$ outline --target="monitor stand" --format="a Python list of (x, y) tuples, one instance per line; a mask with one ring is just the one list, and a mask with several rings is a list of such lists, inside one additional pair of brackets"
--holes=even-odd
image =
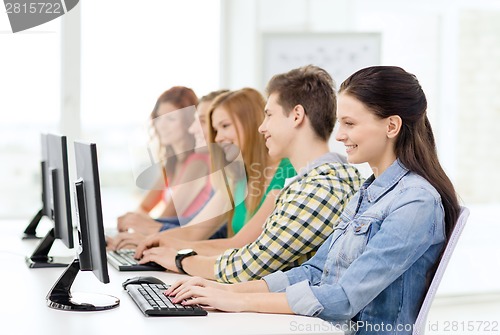
[(22, 239), (41, 239), (42, 237), (36, 235), (36, 229), (40, 221), (44, 215), (43, 213), (43, 209), (40, 209), (39, 211), (33, 218), (25, 229), (22, 236)]
[(25, 261), (29, 268), (36, 268), (59, 267), (67, 267), (70, 262), (71, 262), (72, 258), (57, 257), (47, 256), (55, 240), (54, 229), (53, 227), (39, 244), (31, 256), (26, 257)]
[(71, 287), (77, 275), (80, 271), (80, 263), (78, 259), (75, 259), (67, 268), (49, 292), (46, 298), (47, 300), (47, 304), (50, 308), (68, 311), (97, 311), (108, 310), (117, 307), (121, 303), (119, 299), (113, 296), (98, 294), (81, 294), (75, 293), (74, 296), (71, 292)]
[(41, 219), (48, 213), (48, 206), (46, 198), (46, 191), (47, 193), (46, 186), (47, 181), (46, 170), (47, 164), (44, 160), (41, 163), (42, 193), (41, 196), (43, 206), (33, 218), (23, 232), (22, 239), (41, 239), (41, 236), (37, 236), (36, 231)]

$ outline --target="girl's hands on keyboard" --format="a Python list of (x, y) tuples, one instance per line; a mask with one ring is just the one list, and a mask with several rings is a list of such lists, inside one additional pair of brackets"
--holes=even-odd
[(131, 249), (135, 249), (140, 242), (146, 238), (146, 236), (140, 233), (134, 232), (135, 233), (125, 232), (122, 232), (111, 238), (112, 237), (107, 237), (107, 242), (108, 250)]
[(238, 297), (242, 293), (235, 293), (230, 291), (229, 289), (231, 285), (214, 282), (198, 277), (194, 277), (192, 278), (180, 280), (173, 284), (165, 293), (167, 295), (176, 297), (171, 300), (175, 303), (181, 303), (184, 305), (198, 305), (210, 307), (220, 310), (238, 312), (244, 309), (243, 300)]
[(171, 296), (175, 296), (184, 290), (189, 287), (195, 286), (204, 287), (209, 287), (224, 290), (228, 290), (230, 285), (226, 284), (219, 283), (199, 277), (193, 277), (189, 278), (184, 278), (175, 282), (170, 287), (166, 292), (165, 290), (165, 295)]

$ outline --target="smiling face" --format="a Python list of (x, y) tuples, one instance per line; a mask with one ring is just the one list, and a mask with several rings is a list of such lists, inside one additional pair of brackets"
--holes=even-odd
[(244, 151), (244, 144), (239, 137), (238, 134), (243, 134), (243, 129), (238, 120), (233, 121), (228, 112), (224, 107), (220, 106), (215, 108), (212, 114), (212, 126), (215, 132), (215, 142), (219, 144), (223, 149), (228, 161), (233, 161), (238, 155), (240, 150)]
[(207, 141), (208, 137), (208, 125), (207, 123), (208, 113), (211, 101), (204, 101), (198, 104), (194, 122), (192, 124), (189, 129), (189, 132), (194, 135), (196, 143), (196, 147), (206, 146)]
[(270, 156), (276, 159), (280, 158), (289, 157), (289, 156), (286, 150), (293, 139), (291, 136), (290, 127), (293, 127), (293, 113), (289, 113), (289, 115), (285, 116), (283, 108), (278, 102), (278, 93), (272, 93), (269, 97), (265, 107), (265, 119), (259, 127), (259, 132), (264, 135), (265, 140)]
[(337, 120), (339, 124), (336, 139), (345, 144), (349, 163), (358, 164), (368, 162), (377, 176), (377, 171), (382, 172), (396, 159), (393, 141), (387, 135), (389, 124), (388, 118), (383, 119), (378, 117), (367, 108), (360, 101), (345, 93), (341, 93), (338, 98)]
[(183, 122), (182, 116), (180, 112), (175, 111), (179, 109), (174, 105), (168, 102), (164, 102), (159, 105), (157, 112), (157, 116), (154, 120), (154, 124), (156, 132), (158, 135), (161, 145), (165, 146), (168, 145), (174, 145), (179, 142), (183, 140), (187, 132), (187, 130)]

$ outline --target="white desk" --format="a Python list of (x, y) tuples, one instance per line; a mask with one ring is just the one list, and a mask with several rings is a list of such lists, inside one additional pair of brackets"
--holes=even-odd
[[(288, 315), (248, 313), (234, 313), (210, 312), (206, 317), (145, 317), (128, 295), (122, 288), (121, 284), (125, 279), (142, 274), (155, 276), (168, 283), (175, 281), (180, 275), (163, 272), (120, 272), (109, 266), (110, 284), (103, 284), (90, 272), (80, 272), (72, 287), (72, 292), (104, 293), (120, 298), (120, 306), (112, 310), (97, 312), (72, 312), (55, 310), (47, 307), (45, 297), (65, 268), (28, 269), (23, 258), (33, 251), (39, 241), (21, 240), (20, 236), (27, 223), (16, 220), (11, 222), (0, 221), (0, 261), (3, 267), (0, 282), (2, 290), (0, 312), (0, 325), (2, 333), (19, 334), (83, 335), (118, 334), (168, 334), (177, 335), (182, 334), (197, 335), (212, 334), (216, 335), (231, 334), (333, 334), (340, 335), (344, 333), (328, 323), (318, 318)], [(68, 250), (57, 240), (51, 252), (52, 255), (75, 255), (74, 250)]]

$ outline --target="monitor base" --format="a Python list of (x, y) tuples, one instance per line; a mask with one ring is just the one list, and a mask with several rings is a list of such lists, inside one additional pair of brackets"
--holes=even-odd
[(29, 268), (55, 268), (53, 267), (59, 268), (68, 267), (68, 265), (72, 263), (72, 258), (68, 257), (69, 258), (59, 257), (55, 257), (47, 256), (49, 257), (42, 258), (26, 257), (25, 260), (26, 263)]
[(119, 304), (119, 299), (113, 296), (98, 294), (93, 294), (81, 293), (73, 294), (71, 291), (71, 287), (77, 275), (80, 271), (80, 263), (78, 259), (75, 259), (66, 269), (49, 292), (46, 298), (48, 307), (55, 309), (67, 311), (99, 311), (108, 310), (117, 307)]
[(44, 215), (43, 213), (43, 209), (40, 209), (37, 213), (32, 219), (28, 225), (25, 229), (21, 238), (24, 240), (27, 239), (40, 239), (44, 237), (38, 236), (36, 234), (36, 230), (40, 222)]
[(42, 236), (40, 236), (28, 234), (23, 234), (21, 237), (22, 240), (26, 240), (41, 239), (44, 237)]
[(119, 299), (113, 296), (101, 294), (75, 293), (70, 297), (64, 296), (56, 297), (52, 296), (47, 298), (47, 303), (48, 307), (55, 309), (69, 311), (101, 311), (116, 308), (119, 304)]

